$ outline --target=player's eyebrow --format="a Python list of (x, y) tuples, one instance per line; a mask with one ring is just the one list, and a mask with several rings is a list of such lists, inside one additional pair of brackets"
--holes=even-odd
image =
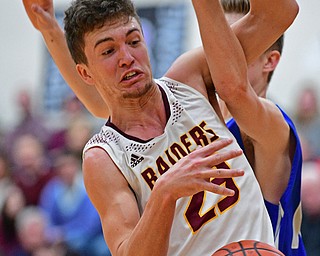
[[(114, 41), (115, 40), (111, 37), (106, 37), (101, 39), (100, 39), (95, 43), (94, 48), (95, 48), (100, 44), (104, 42), (110, 41)], [(136, 31), (140, 32), (140, 30), (139, 29), (134, 27), (134, 28), (129, 29), (127, 33), (126, 32), (126, 37), (127, 37), (132, 33)]]
[(95, 43), (94, 48), (95, 49), (99, 45), (104, 42), (110, 41), (114, 41), (115, 40), (111, 37), (107, 37), (105, 38), (100, 39)]

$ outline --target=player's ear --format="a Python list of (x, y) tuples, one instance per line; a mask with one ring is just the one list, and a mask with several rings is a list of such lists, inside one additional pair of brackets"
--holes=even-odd
[(83, 81), (89, 85), (94, 85), (94, 81), (87, 66), (84, 64), (77, 64), (76, 67), (78, 74), (79, 74)]
[(270, 72), (274, 71), (278, 64), (280, 60), (281, 55), (279, 51), (275, 50), (272, 50), (265, 53), (266, 55), (266, 60), (264, 66), (264, 71), (266, 72)]

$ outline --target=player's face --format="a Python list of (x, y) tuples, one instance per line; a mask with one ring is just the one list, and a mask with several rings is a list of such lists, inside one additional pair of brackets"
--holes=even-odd
[(266, 75), (265, 66), (268, 60), (266, 54), (264, 53), (255, 61), (248, 66), (248, 78), (250, 82), (251, 85), (258, 96), (260, 96), (264, 97), (266, 92), (266, 81), (265, 83)]
[(128, 21), (123, 19), (113, 23), (106, 23), (103, 27), (93, 31), (85, 35), (85, 53), (88, 60), (88, 65), (81, 64), (85, 72), (82, 76), (85, 75), (88, 83), (95, 85), (100, 94), (109, 101), (111, 96), (113, 100), (117, 98), (138, 98), (145, 94), (151, 86), (152, 82), (152, 73), (146, 44), (142, 34), (141, 28), (137, 20), (133, 18)]

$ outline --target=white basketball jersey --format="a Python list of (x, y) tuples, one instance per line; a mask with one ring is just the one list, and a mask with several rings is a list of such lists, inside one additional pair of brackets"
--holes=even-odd
[[(220, 120), (208, 101), (204, 96), (192, 88), (188, 86), (167, 78), (155, 80), (160, 87), (169, 118), (163, 134), (148, 141), (144, 141), (127, 135), (117, 129), (114, 125), (107, 123), (86, 145), (84, 151), (92, 147), (101, 147), (107, 152), (127, 180), (134, 192), (141, 212), (143, 211), (148, 200), (155, 181), (174, 164), (180, 159), (196, 149), (199, 145), (204, 146), (215, 140), (234, 137)], [(252, 170), (244, 155), (217, 166), (224, 168), (233, 168), (245, 170), (245, 175), (241, 177), (222, 179), (213, 179), (211, 182), (234, 189), (236, 192), (234, 196), (226, 197), (204, 191), (190, 197), (181, 198), (177, 201), (175, 215), (171, 233), (168, 255), (209, 256), (219, 248), (228, 243), (245, 239), (252, 239), (262, 241), (274, 246), (272, 226), (266, 210), (260, 188)], [(235, 140), (232, 144), (223, 150), (239, 148)]]

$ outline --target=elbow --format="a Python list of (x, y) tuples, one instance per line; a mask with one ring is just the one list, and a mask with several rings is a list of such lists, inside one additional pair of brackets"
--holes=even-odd
[(293, 12), (295, 17), (298, 15), (300, 8), (297, 2), (295, 1), (294, 0), (293, 7)]
[(242, 82), (236, 82), (232, 81), (234, 82), (221, 82), (220, 85), (221, 90), (219, 91), (218, 92), (219, 97), (228, 104), (230, 102), (235, 102), (240, 97), (244, 97), (241, 95), (245, 95), (249, 86), (248, 83)]
[[(279, 11), (278, 15), (279, 19), (278, 25), (283, 28), (283, 32), (289, 28), (292, 24), (298, 15), (299, 11), (299, 7), (298, 3), (294, 0), (290, 0), (288, 5), (287, 3), (286, 6), (283, 6), (284, 8), (285, 9), (280, 8), (278, 9)], [(282, 9), (282, 11), (280, 10)], [(283, 11), (284, 10), (286, 11)]]
[(296, 0), (284, 0), (282, 1), (271, 1), (273, 2), (277, 2), (276, 5), (279, 5), (275, 8), (266, 9), (258, 8), (251, 8), (250, 12), (250, 16), (254, 20), (256, 24), (261, 24), (261, 22), (268, 24), (276, 29), (280, 30), (277, 32), (285, 32), (285, 30), (289, 28), (294, 21), (298, 15), (299, 11), (299, 6)]
[(288, 13), (287, 11), (288, 22), (287, 26), (290, 26), (294, 21), (298, 15), (299, 11), (299, 6), (297, 2), (295, 1), (291, 1), (290, 7), (289, 5), (288, 8)]

